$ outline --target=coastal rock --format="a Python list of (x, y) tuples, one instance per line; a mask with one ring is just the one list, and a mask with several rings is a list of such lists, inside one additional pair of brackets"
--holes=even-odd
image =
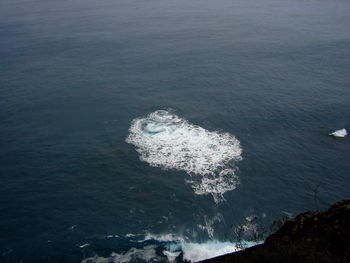
[(241, 251), (202, 261), (204, 263), (229, 263), (242, 262), (247, 263), (282, 262), (287, 263), (291, 262), (306, 263), (312, 262), (325, 263), (335, 262), (340, 263), (350, 262), (350, 198), (337, 203), (332, 206), (325, 212), (317, 211), (311, 211), (300, 214), (292, 220), (286, 221), (280, 229), (268, 237), (263, 244), (251, 247)]

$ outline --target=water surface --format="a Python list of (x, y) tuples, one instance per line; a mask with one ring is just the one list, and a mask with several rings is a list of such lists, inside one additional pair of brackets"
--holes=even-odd
[[(326, 208), (334, 202), (350, 196), (350, 138), (333, 138), (327, 134), (337, 129), (350, 128), (350, 5), (349, 1), (253, 0), (179, 0), (173, 1), (147, 0), (66, 0), (62, 1), (24, 0), (2, 0), (0, 4), (0, 174), (1, 178), (0, 205), (0, 262), (81, 262), (84, 258), (95, 257), (93, 261), (104, 258), (108, 261), (167, 261), (166, 251), (175, 252), (182, 250), (191, 259), (195, 259), (190, 252), (201, 250), (203, 255), (210, 256), (212, 252), (234, 249), (234, 230), (249, 216), (258, 216), (266, 225), (286, 212), (294, 215), (306, 209)], [(197, 194), (190, 181), (196, 176), (177, 166), (153, 165), (142, 157), (133, 144), (127, 142), (133, 120), (145, 118), (158, 110), (164, 110), (179, 117), (191, 127), (197, 126), (213, 136), (226, 134), (238, 140), (241, 149), (240, 160), (224, 163), (234, 169), (235, 187), (224, 192), (218, 203), (211, 193)]]

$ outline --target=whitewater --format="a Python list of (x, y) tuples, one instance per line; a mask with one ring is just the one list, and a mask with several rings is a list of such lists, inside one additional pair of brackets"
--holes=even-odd
[[(127, 263), (150, 262), (160, 262), (164, 263), (173, 262), (177, 259), (189, 262), (195, 262), (238, 251), (242, 248), (234, 242), (222, 242), (214, 239), (201, 243), (191, 241), (184, 237), (171, 234), (167, 234), (159, 235), (147, 233), (140, 239), (135, 238), (135, 247), (130, 248), (128, 251), (118, 252), (113, 252), (107, 257), (97, 255), (83, 259), (80, 263)], [(258, 242), (247, 241), (243, 241), (243, 247), (249, 247), (258, 244)]]
[(133, 119), (126, 142), (133, 144), (140, 156), (140, 160), (145, 162), (154, 167), (159, 167), (165, 169), (173, 169), (185, 171), (190, 177), (185, 180), (191, 185), (196, 195), (212, 194), (215, 202), (218, 203), (224, 200), (223, 194), (228, 191), (234, 190), (239, 183), (239, 178), (236, 173), (237, 169), (236, 163), (242, 159), (242, 149), (239, 140), (233, 135), (225, 132), (213, 131), (209, 131), (199, 126), (195, 125), (184, 119), (179, 117), (170, 110), (157, 110), (144, 117)]

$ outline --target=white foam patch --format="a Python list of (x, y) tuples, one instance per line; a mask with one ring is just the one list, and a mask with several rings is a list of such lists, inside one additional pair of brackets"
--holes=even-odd
[[(183, 253), (183, 259), (192, 262), (196, 262), (215, 257), (239, 251), (241, 248), (234, 243), (230, 242), (221, 242), (216, 240), (212, 240), (204, 243), (184, 242), (181, 242), (177, 244), (172, 244), (168, 245), (168, 250), (162, 252), (166, 255), (173, 253), (175, 253), (179, 251)], [(253, 242), (243, 242), (244, 247), (248, 247), (258, 244)]]
[(154, 234), (147, 232), (144, 239), (139, 241), (140, 242), (148, 241), (150, 240), (154, 240), (160, 242), (184, 242), (185, 240), (185, 239), (179, 236), (172, 234)]
[(79, 246), (80, 248), (84, 248), (90, 245), (89, 243), (85, 243), (85, 244)]
[(97, 256), (87, 258), (81, 261), (81, 263), (109, 263), (113, 262), (118, 263), (122, 263), (137, 262), (140, 260), (148, 262), (158, 261), (159, 260), (159, 256), (157, 256), (156, 251), (156, 247), (152, 245), (148, 245), (150, 246), (146, 246), (142, 249), (132, 248), (128, 251), (127, 252), (118, 254), (113, 252), (110, 256), (111, 257), (105, 257)]
[(210, 239), (214, 239), (214, 230), (213, 226), (216, 222), (220, 223), (223, 219), (222, 215), (220, 214), (219, 214), (212, 218), (209, 218), (205, 217), (204, 220), (204, 224), (198, 224), (198, 227), (203, 230), (206, 231)]
[[(93, 257), (86, 258), (80, 262), (83, 263), (109, 263), (113, 262), (118, 263), (155, 262), (173, 262), (182, 254), (183, 261), (196, 262), (234, 252), (239, 251), (242, 247), (246, 248), (257, 244), (259, 243), (243, 241), (239, 247), (236, 243), (228, 242), (223, 242), (216, 240), (212, 240), (202, 243), (191, 242), (186, 238), (172, 234), (155, 234), (147, 233), (143, 241), (139, 242), (146, 242), (144, 247), (138, 248), (130, 248), (127, 252), (119, 253), (113, 253), (108, 257), (104, 257), (96, 255)], [(161, 244), (153, 245), (155, 244), (147, 245), (147, 242), (155, 241)], [(159, 248), (163, 248), (160, 253)]]
[(196, 262), (215, 257), (229, 253), (235, 252), (239, 250), (235, 244), (233, 243), (228, 242), (210, 241), (211, 242), (201, 243), (186, 243), (182, 245), (183, 257), (186, 260), (192, 262)]
[(187, 261), (193, 262), (197, 262), (203, 260), (234, 252), (241, 250), (242, 246), (246, 248), (257, 244), (259, 243), (254, 242), (250, 242), (242, 240), (241, 246), (239, 246), (235, 243), (231, 242), (223, 242), (216, 240), (210, 240), (204, 243), (200, 243), (192, 242), (183, 237), (172, 234), (162, 234), (158, 235), (147, 233), (144, 240), (154, 240), (160, 242), (168, 242), (167, 246), (166, 244), (167, 249), (162, 252), (168, 259), (170, 261), (174, 261), (178, 255), (179, 256), (182, 251), (183, 255), (183, 259)]
[(347, 131), (344, 127), (343, 129), (337, 130), (332, 133), (329, 134), (333, 136), (336, 137), (345, 137), (347, 135)]
[(143, 118), (137, 118), (132, 121), (126, 141), (135, 146), (137, 151), (140, 155), (140, 159), (148, 163), (152, 166), (167, 169), (173, 169), (182, 170), (191, 175), (191, 180), (186, 181), (191, 184), (196, 194), (200, 195), (205, 194), (212, 194), (216, 202), (223, 201), (223, 193), (235, 189), (240, 180), (235, 173), (236, 168), (235, 163), (241, 160), (242, 149), (238, 140), (232, 135), (228, 133), (213, 131), (209, 131), (199, 126), (194, 125), (172, 113), (164, 110), (158, 110)]

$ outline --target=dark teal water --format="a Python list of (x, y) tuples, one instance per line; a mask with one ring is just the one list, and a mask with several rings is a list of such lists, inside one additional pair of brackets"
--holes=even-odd
[[(296, 214), (307, 209), (325, 209), (335, 201), (350, 196), (350, 141), (348, 137), (338, 139), (328, 136), (329, 131), (350, 127), (350, 2), (345, 0), (326, 1), (322, 0), (222, 0), (216, 1), (202, 0), (102, 0), (46, 0), (1, 0), (0, 5), (0, 250), (0, 262), (78, 262), (93, 256), (105, 257), (104, 262), (128, 262), (130, 258), (108, 258), (112, 252), (129, 256), (137, 249), (132, 260), (165, 260), (160, 236), (171, 235), (177, 244), (180, 237), (191, 243), (202, 244), (206, 250), (215, 239), (217, 247), (224, 242), (234, 243), (234, 228), (248, 216), (255, 215), (268, 224), (285, 212)], [(153, 167), (140, 160), (134, 146), (126, 142), (132, 120), (161, 109), (169, 109), (182, 118), (211, 131), (229, 132), (239, 140), (243, 151), (242, 160), (236, 163), (240, 183), (235, 190), (224, 192), (225, 201), (216, 204), (211, 195), (197, 195), (186, 181), (192, 178), (182, 170)], [(161, 259), (147, 258), (147, 249), (155, 251)], [(142, 242), (148, 233), (158, 237)], [(317, 188), (316, 201), (313, 190)]]

